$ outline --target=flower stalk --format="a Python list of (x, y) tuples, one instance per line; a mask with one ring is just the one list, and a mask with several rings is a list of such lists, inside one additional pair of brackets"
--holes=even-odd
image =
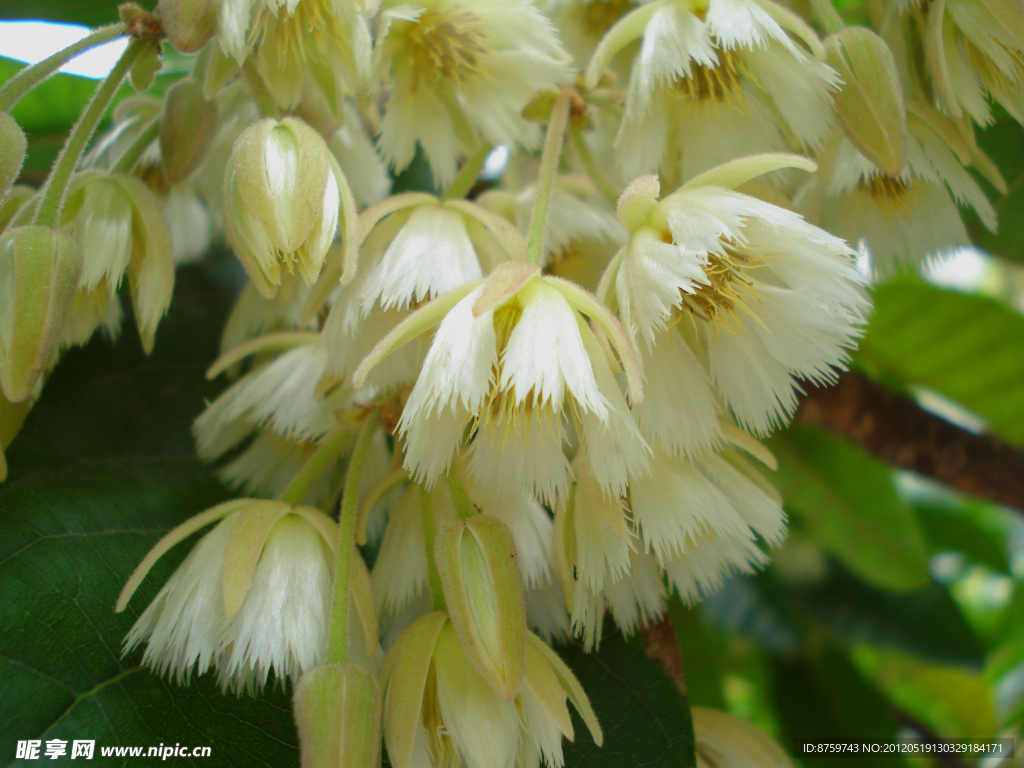
[(351, 559), (356, 551), (355, 542), (359, 492), (369, 446), (379, 424), (375, 415), (365, 421), (360, 430), (350, 459), (345, 481), (339, 517), (336, 553), (333, 599), (329, 628), (327, 662), (343, 664), (349, 662), (349, 586), (351, 579)]
[(103, 116), (106, 112), (122, 82), (136, 61), (153, 44), (146, 40), (132, 40), (111, 71), (101, 84), (74, 127), (58, 158), (41, 194), (41, 200), (34, 223), (43, 226), (54, 226), (58, 224), (71, 179), (83, 152)]
[(570, 111), (570, 94), (562, 92), (556, 100), (553, 106), (545, 137), (537, 183), (537, 193), (529, 227), (526, 254), (526, 261), (539, 265), (543, 257), (543, 245), (551, 199)]

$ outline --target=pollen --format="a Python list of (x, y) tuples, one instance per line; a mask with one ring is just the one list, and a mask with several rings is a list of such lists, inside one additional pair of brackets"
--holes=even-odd
[(255, 25), (266, 30), (267, 41), (276, 52), (281, 62), (294, 62), (300, 65), (311, 60), (323, 60), (326, 55), (328, 41), (343, 39), (343, 33), (336, 17), (324, 4), (323, 0), (301, 0), (291, 14), (283, 10), (277, 15), (276, 24)]
[(857, 188), (869, 195), (876, 204), (880, 206), (885, 213), (900, 216), (905, 216), (913, 206), (913, 200), (914, 190), (913, 186), (897, 177), (882, 174), (878, 174), (869, 179), (860, 181)]
[(674, 88), (681, 96), (704, 101), (711, 100), (721, 102), (726, 100), (732, 93), (738, 89), (746, 72), (746, 66), (735, 51), (718, 50), (719, 63), (716, 67), (694, 64), (689, 75), (676, 81)]
[(480, 60), (487, 52), (487, 36), (477, 16), (469, 11), (447, 11), (432, 9), (423, 13), (411, 27), (407, 39), (407, 50), (411, 59), (415, 85), (421, 76), (430, 80), (442, 79), (461, 85), (480, 72)]
[(724, 256), (709, 253), (708, 262), (704, 269), (709, 285), (698, 285), (696, 293), (682, 293), (682, 306), (694, 322), (698, 318), (711, 322), (727, 324), (736, 311), (749, 313), (749, 299), (757, 293), (760, 282), (756, 271), (765, 266), (764, 260), (732, 247), (726, 247)]

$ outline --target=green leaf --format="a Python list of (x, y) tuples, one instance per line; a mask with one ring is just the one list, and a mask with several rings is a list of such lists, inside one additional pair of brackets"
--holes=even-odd
[(829, 578), (821, 584), (793, 589), (794, 601), (806, 616), (830, 631), (836, 637), (849, 642), (863, 642), (882, 647), (901, 649), (926, 659), (977, 669), (984, 663), (984, 649), (945, 587), (935, 582), (913, 593), (895, 594), (870, 587), (837, 567)]
[[(117, 7), (119, 3), (109, 0), (0, 0), (0, 20), (42, 20), (81, 24), (92, 27), (112, 23), (118, 20)], [(155, 2), (144, 2), (139, 3), (150, 10), (155, 6)]]
[(810, 427), (795, 425), (771, 441), (771, 447), (781, 462), (775, 481), (785, 500), (786, 507), (811, 536), (862, 579), (880, 588), (895, 591), (913, 590), (926, 584), (929, 578), (927, 548), (913, 510), (897, 496), (888, 468), (855, 447)]
[[(789, 748), (793, 743), (852, 742), (859, 743), (868, 740), (889, 740), (897, 736), (897, 725), (884, 698), (859, 673), (846, 656), (837, 649), (827, 647), (809, 656), (774, 660), (774, 691), (779, 714), (788, 738), (782, 743)], [(807, 768), (857, 768), (861, 766), (897, 767), (907, 763), (900, 757), (875, 758), (858, 756), (824, 757), (801, 757)]]
[(900, 279), (878, 286), (874, 292), (875, 309), (866, 334), (860, 345), (859, 360), (868, 370), (904, 383), (923, 386), (937, 391), (987, 420), (993, 431), (1014, 442), (1024, 443), (1024, 317), (1005, 304), (989, 298), (945, 290), (911, 279)]
[(556, 650), (574, 672), (590, 699), (604, 732), (604, 745), (598, 749), (582, 722), (574, 713), (575, 743), (564, 745), (565, 768), (681, 768), (695, 765), (693, 728), (688, 705), (662, 671), (658, 663), (646, 657), (644, 650), (644, 634), (638, 633), (628, 641), (609, 625), (598, 654), (586, 654), (578, 644), (560, 647)]
[(969, 560), (1006, 575), (1011, 575), (1006, 533), (1005, 529), (997, 524), (993, 518), (999, 513), (989, 505), (971, 500), (958, 504), (945, 504), (939, 503), (915, 504), (915, 509), (932, 553), (955, 552), (962, 554)]
[(0, 487), (0, 668), (0, 755), (13, 759), (17, 739), (95, 739), (97, 757), (102, 746), (210, 745), (215, 760), (178, 761), (187, 764), (294, 766), (298, 757), (288, 695), (273, 689), (259, 698), (223, 696), (207, 674), (183, 688), (160, 679), (140, 665), (140, 650), (122, 659), (120, 646), (128, 629), (188, 549), (187, 543), (172, 551), (149, 576), (124, 615), (114, 615), (112, 606), (124, 581), (152, 545), (172, 526), (225, 497), (195, 457), (189, 427), (209, 392), (202, 372), (214, 356), (227, 298), (197, 267), (180, 270), (173, 311), (160, 330), (154, 355), (145, 359), (132, 330), (113, 347), (99, 338), (83, 350), (71, 351), (59, 366), (8, 452), (11, 476)]

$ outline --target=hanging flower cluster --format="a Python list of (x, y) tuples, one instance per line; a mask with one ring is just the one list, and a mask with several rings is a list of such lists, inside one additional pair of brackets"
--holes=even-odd
[[(273, 678), (292, 681), (305, 765), (376, 766), (382, 741), (394, 767), (562, 766), (562, 740), (575, 738), (569, 701), (599, 745), (602, 731), (587, 696), (550, 644), (575, 635), (591, 650), (601, 641), (607, 613), (626, 634), (662, 616), (673, 591), (689, 604), (764, 566), (787, 532), (782, 500), (769, 479), (776, 460), (761, 441), (791, 420), (803, 389), (832, 382), (846, 366), (870, 311), (866, 283), (969, 242), (958, 208), (968, 206), (991, 229), (996, 215), (971, 170), (1006, 188), (974, 139), (973, 124), (992, 121), (992, 102), (1024, 120), (1024, 7), (1016, 0), (887, 3), (867, 27), (846, 27), (835, 17), (824, 42), (801, 15), (773, 0), (546, 0), (160, 0), (157, 18), (127, 7), (124, 26), (134, 38), (41, 190), (14, 184), (26, 142), (8, 110), (31, 85), (32, 73), (0, 87), (0, 408), (28, 410), (65, 349), (123, 326), (119, 289), (125, 278), (144, 350), (151, 351), (173, 292), (174, 267), (224, 240), (248, 277), (221, 335), (223, 355), (208, 372), (232, 381), (193, 424), (199, 454), (241, 498), (200, 513), (164, 538), (134, 573), (116, 606), (122, 611), (157, 559), (190, 535), (212, 525), (134, 623), (124, 651), (144, 645), (143, 663), (180, 681), (212, 670), (226, 690), (254, 690)], [(188, 57), (190, 70), (159, 98), (138, 95), (117, 105), (112, 127), (85, 151), (100, 116), (128, 71), (139, 84), (156, 69), (161, 35)], [(421, 192), (392, 189), (425, 162)]]

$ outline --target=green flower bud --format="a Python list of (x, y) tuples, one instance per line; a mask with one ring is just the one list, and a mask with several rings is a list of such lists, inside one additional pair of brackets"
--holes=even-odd
[(24, 160), (26, 149), (26, 138), (24, 133), (13, 117), (8, 113), (0, 111), (0, 202), (4, 198), (19, 174)]
[(846, 135), (857, 149), (889, 176), (898, 176), (902, 170), (905, 158), (907, 125), (903, 95), (893, 55), (886, 42), (874, 32), (865, 27), (846, 27), (825, 40), (827, 62), (843, 77), (845, 85), (835, 97), (838, 113)]
[(202, 85), (195, 80), (188, 78), (177, 83), (169, 89), (165, 97), (160, 126), (159, 136), (163, 165), (167, 182), (172, 185), (180, 182), (194, 170), (205, 154), (216, 128), (217, 112), (216, 104), (205, 99), (202, 92)]
[(282, 266), (291, 273), (297, 268), (305, 283), (312, 285), (320, 274), (327, 252), (337, 230), (341, 199), (340, 172), (322, 138), (306, 123), (294, 117), (278, 121), (266, 117), (248, 127), (236, 139), (228, 165), (225, 196), (227, 235), (243, 266), (261, 294), (268, 299), (273, 297), (281, 283)]
[(15, 226), (19, 223), (18, 219), (25, 223), (29, 222), (31, 218), (26, 208), (29, 204), (35, 202), (36, 190), (26, 185), (17, 184), (11, 187), (7, 195), (0, 203), (0, 232), (11, 226)]
[(792, 761), (781, 747), (767, 734), (745, 720), (725, 712), (695, 706), (691, 709), (697, 750), (697, 768), (792, 768)]
[(180, 52), (188, 54), (197, 52), (204, 47), (216, 32), (217, 22), (217, 0), (158, 0), (157, 9), (165, 35), (173, 47)]
[(507, 526), (494, 518), (476, 515), (447, 528), (438, 535), (435, 544), (435, 557), (453, 627), (466, 655), (477, 672), (502, 699), (513, 699), (518, 692), (525, 664), (526, 616), (523, 590), (513, 537)]
[(81, 256), (73, 238), (65, 231), (51, 227), (27, 226), (9, 230), (0, 235), (0, 387), (8, 400), (17, 403), (28, 397), (44, 372), (53, 365), (64, 324), (81, 268)]
[(354, 663), (326, 665), (310, 670), (301, 679), (294, 693), (294, 711), (299, 736), (302, 768), (377, 768), (380, 763), (382, 696), (378, 680), (366, 667)]

